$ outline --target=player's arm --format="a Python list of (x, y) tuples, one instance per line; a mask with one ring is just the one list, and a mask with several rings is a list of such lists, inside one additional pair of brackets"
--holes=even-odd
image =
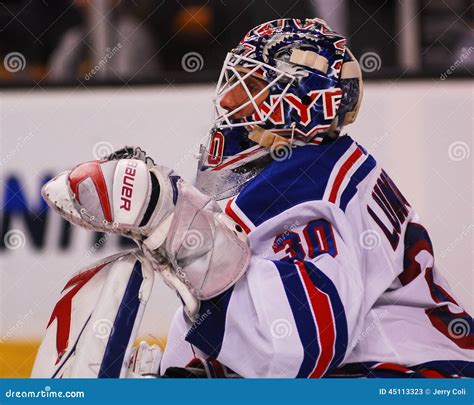
[[(280, 260), (269, 260), (253, 255), (246, 275), (231, 288), (219, 296), (201, 303), (200, 314), (207, 314), (203, 321), (190, 327), (185, 339), (211, 357), (216, 359), (244, 377), (321, 377), (339, 365), (351, 349), (362, 323), (360, 318), (364, 289), (360, 263), (358, 262), (357, 245), (353, 243), (350, 231), (341, 223), (341, 231), (326, 218), (319, 216), (292, 231), (291, 244), (282, 243), (286, 248)], [(305, 231), (314, 244), (309, 246), (303, 238)], [(165, 365), (169, 355), (165, 352)], [(272, 250), (280, 248), (273, 244)]]

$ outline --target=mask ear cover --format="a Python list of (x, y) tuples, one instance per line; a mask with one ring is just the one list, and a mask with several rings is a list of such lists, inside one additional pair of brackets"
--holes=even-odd
[[(363, 85), (362, 72), (359, 63), (350, 50), (346, 48), (346, 52), (350, 56), (352, 60), (344, 62), (342, 67), (340, 80), (343, 91), (343, 100), (341, 100), (341, 106), (345, 106), (344, 99), (346, 97), (347, 103), (346, 112), (340, 111), (344, 113), (344, 117), (342, 125), (347, 125), (354, 122), (356, 120), (362, 100), (363, 94)], [(349, 98), (353, 98), (356, 100), (347, 100)]]

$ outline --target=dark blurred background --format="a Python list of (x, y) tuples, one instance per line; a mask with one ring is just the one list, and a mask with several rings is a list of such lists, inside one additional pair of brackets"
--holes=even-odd
[(351, 49), (356, 56), (375, 55), (375, 62), (364, 69), (366, 78), (438, 77), (452, 66), (456, 67), (450, 75), (464, 77), (473, 71), (473, 8), (470, 0), (389, 0), (385, 1), (355, 0), (262, 0), (256, 1), (216, 0), (8, 0), (0, 3), (0, 86), (24, 86), (116, 84), (202, 82), (215, 80), (226, 52), (232, 48), (250, 28), (265, 21), (285, 17), (320, 17), (326, 20), (333, 29), (348, 36)]

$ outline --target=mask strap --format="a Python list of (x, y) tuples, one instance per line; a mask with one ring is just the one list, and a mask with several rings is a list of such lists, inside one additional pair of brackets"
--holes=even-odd
[(290, 143), (290, 147), (293, 147), (294, 136), (296, 124), (296, 122), (292, 122), (291, 127), (291, 134)]
[(269, 149), (276, 145), (287, 144), (289, 143), (288, 139), (283, 137), (276, 134), (270, 130), (263, 129), (257, 125), (254, 125), (252, 131), (248, 134), (249, 139), (263, 147)]

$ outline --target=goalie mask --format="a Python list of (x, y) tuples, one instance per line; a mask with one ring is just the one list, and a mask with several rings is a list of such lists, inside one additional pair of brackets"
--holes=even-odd
[[(201, 146), (196, 185), (203, 192), (218, 200), (234, 196), (269, 163), (273, 160), (283, 159), (291, 154), (291, 148), (308, 144), (319, 144), (325, 136), (337, 137), (344, 125), (354, 122), (360, 105), (362, 94), (361, 72), (358, 62), (346, 47), (346, 39), (331, 30), (322, 19), (281, 19), (262, 24), (249, 31), (237, 47), (227, 55), (217, 84), (214, 102), (214, 126), (210, 133), (208, 146)], [(229, 94), (238, 94), (235, 98), (229, 101)]]

